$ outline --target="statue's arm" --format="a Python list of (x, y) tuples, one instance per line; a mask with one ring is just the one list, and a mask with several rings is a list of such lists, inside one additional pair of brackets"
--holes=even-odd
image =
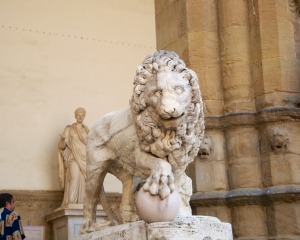
[(62, 135), (61, 136), (60, 141), (58, 147), (59, 145), (59, 149), (63, 150), (65, 149), (67, 145), (67, 141), (69, 134), (70, 130), (70, 126), (67, 126), (64, 131)]

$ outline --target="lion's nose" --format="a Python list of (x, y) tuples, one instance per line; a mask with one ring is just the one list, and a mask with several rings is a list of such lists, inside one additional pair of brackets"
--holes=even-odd
[(175, 110), (176, 103), (176, 99), (174, 95), (170, 93), (167, 93), (167, 95), (166, 93), (164, 97), (163, 95), (162, 102), (162, 106), (164, 107), (164, 111), (169, 114), (172, 114)]
[(173, 91), (164, 91), (163, 94), (161, 101), (160, 111), (162, 115), (161, 115), (162, 117), (167, 119), (172, 118), (176, 118), (182, 115), (182, 110), (179, 103), (178, 104), (178, 100), (175, 95)]
[(169, 115), (173, 115), (173, 113), (174, 113), (176, 109), (174, 108), (172, 109), (164, 109), (164, 112), (168, 113)]

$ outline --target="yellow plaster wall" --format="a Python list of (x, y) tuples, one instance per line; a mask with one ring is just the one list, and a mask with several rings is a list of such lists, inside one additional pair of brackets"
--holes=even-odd
[[(155, 52), (155, 28), (154, 5), (153, 0), (132, 0), (128, 1), (112, 0), (92, 0), (88, 1), (60, 0), (28, 0), (24, 1), (16, 0), (0, 0), (0, 110), (1, 114), (0, 127), (0, 164), (1, 174), (0, 189), (45, 190), (61, 190), (58, 174), (57, 155), (57, 144), (65, 126), (75, 121), (74, 112), (77, 107), (84, 107), (87, 112), (84, 123), (90, 128), (101, 116), (108, 112), (124, 108), (128, 103), (132, 90), (132, 85), (136, 67), (140, 64), (147, 55)], [(109, 177), (105, 184), (106, 191), (115, 192), (121, 192), (121, 186), (114, 177)]]

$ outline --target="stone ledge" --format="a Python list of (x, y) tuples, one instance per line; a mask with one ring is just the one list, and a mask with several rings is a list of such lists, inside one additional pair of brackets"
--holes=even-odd
[(54, 191), (48, 190), (1, 190), (0, 192), (2, 193), (7, 192), (13, 195), (16, 202), (62, 202), (63, 196), (63, 191), (58, 191), (52, 190)]
[[(63, 207), (60, 207), (54, 210), (54, 212), (44, 217), (47, 222), (49, 222), (55, 219), (61, 218), (67, 216), (78, 216), (82, 217), (83, 215), (83, 204), (68, 204), (68, 205), (62, 208)], [(97, 206), (96, 215), (98, 217), (106, 217), (106, 215), (101, 205), (99, 205)]]
[(222, 222), (218, 219), (214, 217), (204, 216), (187, 216), (189, 217), (180, 216), (169, 222), (159, 222), (147, 224), (143, 221), (139, 221), (107, 228), (102, 230), (75, 237), (74, 240), (93, 240), (116, 239), (129, 240), (136, 239), (143, 240), (166, 239), (171, 240), (186, 239), (197, 240), (195, 239), (208, 240), (232, 240), (232, 233), (231, 224)]
[(253, 188), (238, 189), (230, 191), (210, 192), (199, 193), (195, 193), (191, 198), (190, 204), (194, 207), (201, 206), (228, 206), (255, 205), (264, 205), (268, 204), (272, 202), (294, 202), (300, 200), (300, 186), (294, 185), (288, 185), (284, 186), (276, 186), (263, 189)]
[(270, 108), (262, 109), (255, 112), (243, 112), (231, 113), (223, 115), (217, 116), (205, 116), (205, 129), (223, 129), (238, 126), (238, 127), (245, 126), (255, 126), (260, 125), (271, 122), (294, 121), (300, 121), (300, 108), (292, 107), (274, 107)]
[[(16, 202), (22, 203), (39, 202), (50, 202), (61, 203), (63, 199), (64, 192), (63, 191), (55, 190), (12, 190), (8, 189), (6, 190), (1, 190), (0, 193), (9, 193), (13, 195)], [(108, 193), (110, 192), (106, 193), (106, 197), (108, 201), (111, 205), (119, 205), (121, 201), (122, 195), (119, 193)]]

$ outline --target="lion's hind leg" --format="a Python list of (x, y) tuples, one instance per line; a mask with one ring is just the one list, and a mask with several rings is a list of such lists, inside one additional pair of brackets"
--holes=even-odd
[(135, 177), (130, 174), (129, 174), (124, 178), (122, 180), (123, 188), (122, 201), (119, 208), (120, 214), (122, 218), (122, 222), (124, 223), (138, 221), (139, 219), (136, 208), (135, 204), (135, 200), (134, 197), (137, 190), (138, 182), (139, 184), (140, 179)]
[(98, 200), (100, 195), (100, 203), (102, 204), (103, 208), (107, 215), (110, 220), (117, 219), (106, 200), (104, 191), (103, 186), (104, 179), (111, 164), (112, 164), (114, 156), (108, 151), (104, 147), (97, 151), (87, 151), (88, 164), (86, 170), (86, 191), (85, 193), (83, 211), (84, 209), (84, 216), (83, 223), (80, 230), (81, 234), (85, 233), (90, 232), (89, 228), (96, 223), (96, 211)]
[(116, 161), (113, 165), (111, 165), (109, 172), (110, 173), (118, 178), (122, 183), (122, 187), (123, 191), (122, 196), (122, 200), (119, 209), (120, 217), (121, 215), (120, 223), (124, 223), (133, 222), (139, 220), (135, 205), (135, 199), (134, 199), (136, 191), (138, 186), (141, 181), (141, 179), (132, 175), (130, 172), (123, 168), (122, 163), (121, 165), (120, 161)]

